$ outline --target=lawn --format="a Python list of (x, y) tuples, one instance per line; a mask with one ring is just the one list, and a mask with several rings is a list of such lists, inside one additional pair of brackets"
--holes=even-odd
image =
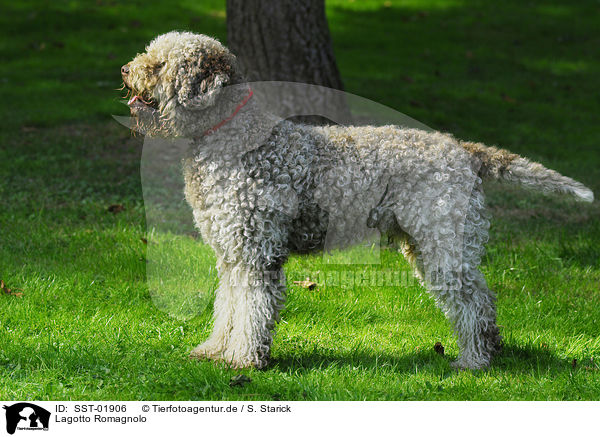
[[(380, 265), (337, 266), (325, 263), (320, 255), (292, 257), (287, 266), (289, 297), (273, 347), (272, 364), (265, 370), (233, 371), (224, 366), (187, 360), (187, 353), (210, 333), (210, 308), (184, 320), (172, 317), (155, 305), (146, 282), (147, 238), (139, 168), (143, 138), (133, 136), (110, 116), (128, 114), (121, 100), (119, 69), (155, 35), (173, 29), (188, 29), (226, 39), (224, 1), (79, 1), (25, 1), (3, 4), (0, 75), (3, 127), (0, 131), (0, 280), (0, 399), (75, 400), (263, 400), (600, 400), (600, 207), (529, 193), (516, 188), (488, 185), (488, 203), (494, 216), (487, 253), (482, 267), (491, 288), (497, 292), (499, 317), (505, 349), (488, 370), (456, 372), (449, 364), (458, 352), (449, 326), (423, 288), (410, 279), (397, 286), (354, 282), (343, 279), (409, 268), (399, 255), (385, 249)], [(347, 90), (391, 107), (436, 129), (451, 132), (458, 137), (506, 147), (577, 179), (600, 193), (599, 115), (600, 111), (599, 5), (598, 1), (502, 2), (443, 0), (328, 0), (327, 11), (340, 70)], [(182, 247), (209, 267), (212, 254), (191, 235), (183, 235)], [(317, 279), (318, 286), (310, 291), (292, 282), (306, 278)], [(242, 372), (252, 380), (244, 386), (230, 386), (231, 379)], [(433, 351), (436, 341), (445, 345), (444, 356)]]

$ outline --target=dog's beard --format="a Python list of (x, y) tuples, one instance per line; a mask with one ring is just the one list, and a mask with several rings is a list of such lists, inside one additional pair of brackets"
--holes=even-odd
[(129, 100), (127, 104), (131, 108), (150, 107), (156, 109), (157, 109), (158, 105), (157, 104), (154, 100), (150, 99), (143, 99), (145, 98), (141, 96), (143, 95), (134, 94)]
[(168, 136), (171, 134), (171, 130), (166, 122), (164, 117), (162, 117), (156, 101), (149, 99), (145, 99), (139, 94), (134, 94), (127, 103), (130, 109), (131, 116), (134, 121), (132, 128), (141, 134), (153, 136)]

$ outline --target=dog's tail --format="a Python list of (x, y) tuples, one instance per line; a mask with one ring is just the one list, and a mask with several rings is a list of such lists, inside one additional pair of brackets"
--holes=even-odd
[(462, 147), (472, 155), (481, 161), (480, 176), (485, 179), (497, 179), (521, 185), (544, 192), (567, 194), (585, 202), (592, 202), (594, 198), (593, 192), (581, 183), (562, 175), (555, 171), (546, 168), (542, 165), (502, 149), (485, 146), (479, 143), (461, 142)]

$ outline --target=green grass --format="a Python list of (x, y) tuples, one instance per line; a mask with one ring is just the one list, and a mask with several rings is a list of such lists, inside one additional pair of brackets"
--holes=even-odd
[[(127, 113), (119, 98), (119, 67), (140, 50), (153, 35), (175, 28), (213, 34), (226, 41), (223, 1), (131, 2), (103, 1), (14, 2), (3, 5), (0, 76), (2, 128), (0, 134), (0, 277), (9, 288), (22, 289), (23, 297), (0, 295), (0, 399), (158, 399), (413, 400), (600, 399), (600, 208), (489, 185), (488, 202), (495, 216), (483, 269), (491, 287), (496, 290), (505, 349), (488, 370), (455, 372), (448, 362), (458, 354), (449, 326), (422, 288), (410, 280), (395, 288), (349, 280), (392, 270), (406, 271), (408, 265), (396, 254), (384, 250), (381, 265), (346, 266), (343, 278), (334, 276), (341, 266), (324, 263), (320, 256), (293, 257), (288, 264), (289, 298), (273, 347), (272, 365), (264, 371), (235, 371), (211, 363), (189, 361), (186, 354), (210, 333), (210, 310), (193, 317), (195, 301), (180, 301), (185, 318), (177, 319), (156, 307), (146, 281), (146, 232), (139, 173), (142, 138), (132, 136), (110, 116)], [(581, 181), (600, 194), (600, 161), (598, 128), (600, 73), (597, 1), (507, 2), (410, 0), (394, 2), (332, 0), (326, 5), (340, 70), (348, 90), (392, 107), (434, 128), (452, 132), (459, 137), (507, 147)], [(210, 252), (198, 245), (194, 234), (177, 238), (184, 254), (177, 263), (203, 262), (204, 281), (210, 288)], [(318, 278), (319, 287), (309, 291), (292, 283), (305, 277)], [(253, 380), (243, 387), (229, 387), (229, 380), (240, 372)], [(446, 356), (438, 356), (432, 348), (438, 340), (446, 347)], [(114, 215), (106, 209), (120, 203), (126, 209)], [(197, 277), (184, 277), (190, 288)]]

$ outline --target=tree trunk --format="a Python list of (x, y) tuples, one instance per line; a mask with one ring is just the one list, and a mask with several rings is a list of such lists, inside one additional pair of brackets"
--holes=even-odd
[[(329, 30), (325, 14), (324, 0), (227, 0), (227, 13), (228, 47), (237, 56), (239, 64), (248, 81), (283, 81), (319, 85), (337, 90), (343, 90), (343, 86), (334, 56)], [(292, 98), (294, 109), (289, 108), (289, 95), (285, 99), (281, 99), (281, 105), (288, 105), (287, 112), (295, 112), (295, 115), (348, 113), (342, 93), (291, 86), (286, 89), (286, 94), (290, 93), (290, 89), (296, 91), (297, 98)]]
[(334, 55), (324, 7), (324, 0), (227, 0), (227, 11), (228, 46), (237, 57), (244, 73), (249, 81), (287, 81), (321, 85), (340, 90), (343, 88)]

